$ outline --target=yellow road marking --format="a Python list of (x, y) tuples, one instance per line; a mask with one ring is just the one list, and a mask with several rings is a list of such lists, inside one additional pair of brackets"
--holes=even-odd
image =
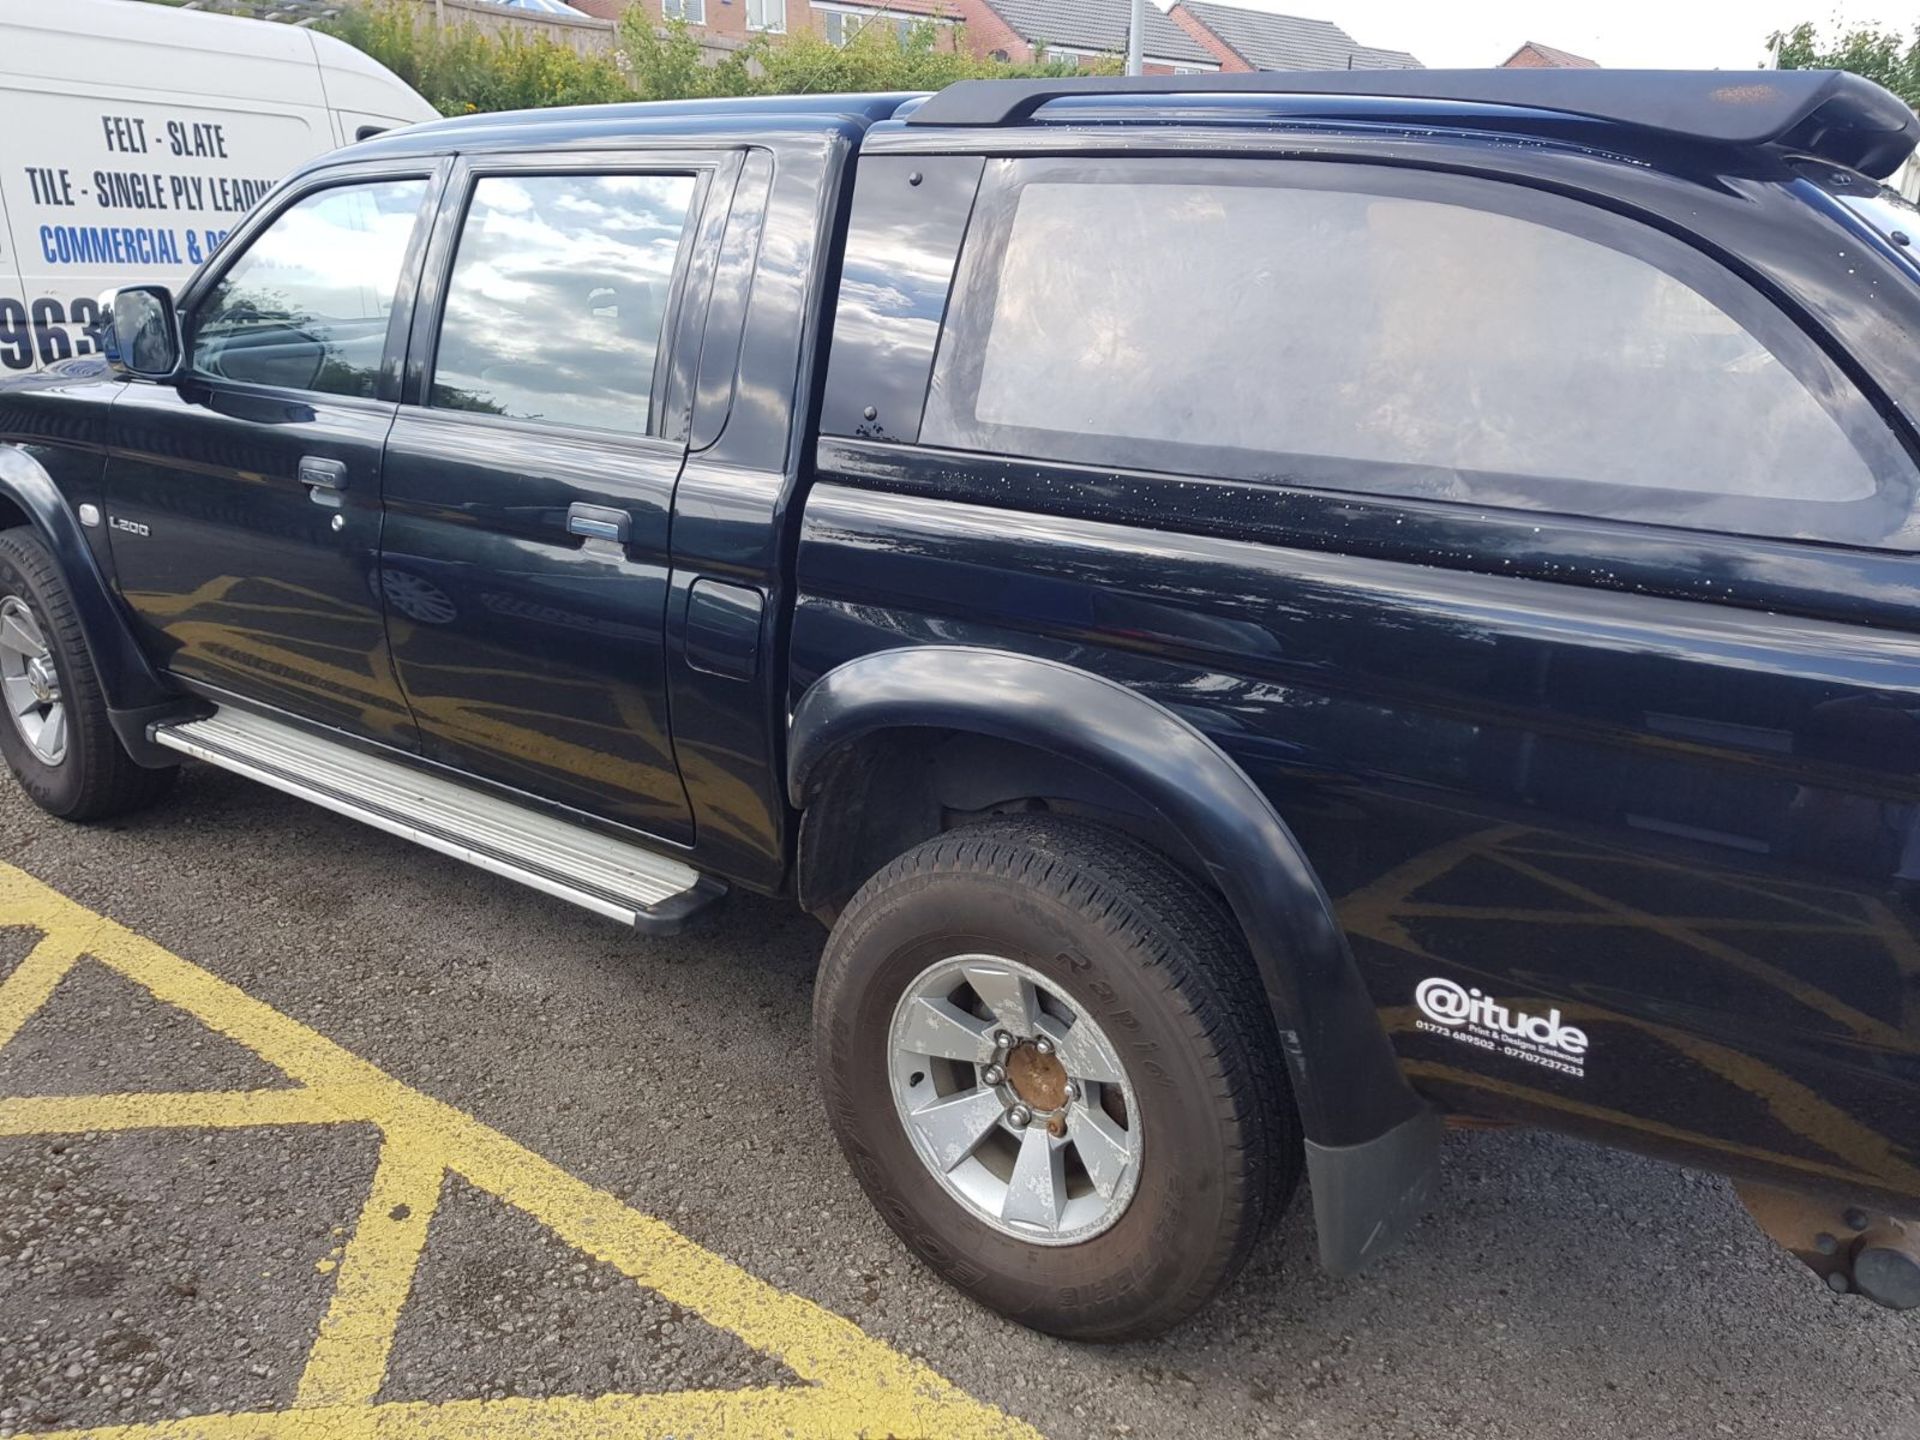
[[(407, 1086), (305, 1026), (121, 925), (92, 913), (17, 869), (0, 863), (0, 926), (35, 927), (44, 937), (0, 986), (0, 1046), (12, 1038), (82, 957), (91, 957), (281, 1069), (299, 1088), (235, 1092), (39, 1097), (0, 1100), (0, 1134), (303, 1123), (364, 1123), (383, 1133), (382, 1157), (369, 1197), (334, 1275), (335, 1294), (310, 1356), (294, 1408), (279, 1412), (210, 1415), (66, 1432), (42, 1440), (279, 1440), (476, 1440), (496, 1436), (525, 1440), (662, 1436), (842, 1440), (881, 1436), (958, 1440), (1040, 1440), (1031, 1427), (969, 1397), (931, 1371), (807, 1299), (780, 1291), (454, 1108)], [(514, 1205), (584, 1252), (781, 1362), (804, 1382), (800, 1387), (524, 1400), (374, 1404), (444, 1174), (451, 1172)]]
[(438, 1202), (445, 1171), (418, 1136), (390, 1131), (384, 1140), (380, 1159), (367, 1199), (337, 1271), (334, 1295), (301, 1379), (295, 1405), (301, 1407), (372, 1403), (384, 1378), (388, 1357)]
[(117, 1096), (47, 1096), (0, 1098), (0, 1137), (84, 1131), (117, 1131), (152, 1128), (232, 1128), (252, 1126), (340, 1123), (341, 1111), (323, 1092), (307, 1089), (249, 1091), (132, 1094)]

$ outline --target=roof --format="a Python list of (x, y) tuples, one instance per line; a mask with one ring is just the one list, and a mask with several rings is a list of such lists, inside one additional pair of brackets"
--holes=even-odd
[(1320, 70), (1420, 68), (1420, 62), (1406, 52), (1363, 46), (1333, 22), (1246, 9), (1212, 0), (1180, 0), (1181, 6), (1256, 70)]
[(486, 0), (484, 2), (504, 7), (543, 14), (585, 19), (590, 17), (580, 10), (562, 0)]
[[(1598, 63), (1585, 57), (1537, 42), (1526, 41), (1501, 64), (1506, 67), (1532, 65), (1547, 68), (1599, 68)], [(1522, 58), (1530, 54), (1536, 58), (1531, 60)]]
[(934, 19), (959, 20), (960, 14), (959, 7), (951, 0), (830, 0), (830, 3), (848, 8), (900, 17), (923, 17)]
[(658, 135), (709, 137), (720, 142), (748, 137), (771, 143), (772, 138), (859, 130), (895, 114), (914, 95), (899, 91), (885, 94), (839, 93), (664, 101), (638, 101), (481, 113), (408, 126), (322, 156), (306, 169), (319, 168), (332, 163), (514, 148), (536, 149), (574, 144), (623, 145)]
[[(1010, 27), (1038, 49), (1050, 44), (1065, 48), (1121, 55), (1126, 52), (1130, 11), (1129, 0), (983, 0)], [(1214, 67), (1219, 60), (1163, 13), (1155, 3), (1147, 3), (1142, 47), (1145, 58)]]
[(1143, 121), (1165, 113), (1168, 97), (1274, 96), (1297, 102), (1294, 113), (1308, 113), (1316, 102), (1350, 116), (1371, 100), (1404, 114), (1407, 101), (1437, 102), (1455, 116), (1473, 106), (1477, 126), (1527, 133), (1562, 133), (1570, 123), (1612, 126), (1624, 137), (1737, 148), (1773, 147), (1812, 155), (1880, 178), (1890, 174), (1913, 152), (1920, 137), (1920, 116), (1886, 88), (1844, 71), (1646, 71), (1594, 69), (1495, 68), (1475, 70), (1386, 70), (964, 81), (946, 88), (905, 116), (908, 125), (992, 127), (1031, 122), (1053, 100), (1110, 99), (1123, 109), (1138, 104)]
[[(360, 109), (402, 122), (434, 115), (432, 108), (383, 66), (342, 41), (301, 26), (118, 0), (59, 0), (58, 4), (0, 3), (0, 73), (32, 77), (37, 87), (65, 93), (98, 94), (121, 88), (150, 91), (167, 88), (171, 77), (193, 75), (191, 85), (245, 109), (251, 101), (280, 101), (308, 106)], [(350, 81), (339, 95), (331, 91), (336, 77)]]

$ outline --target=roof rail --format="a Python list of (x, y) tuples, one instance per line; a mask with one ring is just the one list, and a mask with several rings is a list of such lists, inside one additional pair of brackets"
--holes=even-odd
[(1847, 72), (1818, 70), (1734, 72), (1530, 69), (1339, 71), (961, 81), (932, 96), (907, 119), (914, 126), (1003, 126), (1027, 122), (1049, 101), (1096, 96), (1256, 94), (1414, 99), (1522, 108), (1605, 122), (1703, 143), (1794, 148), (1881, 178), (1894, 172), (1920, 141), (1920, 116), (1878, 84)]

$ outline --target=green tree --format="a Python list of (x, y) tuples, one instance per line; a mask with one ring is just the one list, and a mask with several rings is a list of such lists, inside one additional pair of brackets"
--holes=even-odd
[(315, 26), (358, 48), (393, 71), (445, 115), (557, 105), (594, 103), (633, 98), (632, 89), (613, 54), (586, 54), (544, 36), (528, 37), (514, 30), (495, 36), (468, 25), (438, 28), (424, 21), (418, 7), (387, 3), (379, 6), (354, 5)]
[[(888, 16), (865, 26), (843, 46), (835, 46), (809, 28), (784, 36), (761, 35), (717, 64), (704, 64), (700, 46), (684, 22), (676, 20), (658, 28), (637, 3), (624, 12), (619, 27), (621, 57), (637, 94), (649, 100), (719, 96), (879, 92), (934, 90), (964, 78), (1046, 77), (1077, 73), (1070, 63), (1015, 64), (976, 57), (967, 50), (963, 30), (921, 21), (910, 26), (903, 37)], [(1096, 69), (1117, 74), (1121, 63), (1116, 56)]]
[(1920, 106), (1920, 25), (1906, 32), (1866, 26), (1825, 35), (1811, 22), (1805, 22), (1769, 37), (1769, 51), (1780, 69), (1838, 69), (1853, 72), (1878, 82), (1911, 106)]
[[(711, 64), (693, 33), (678, 19), (657, 27), (637, 3), (628, 9), (618, 25), (616, 51), (584, 54), (543, 36), (528, 38), (516, 30), (493, 36), (470, 25), (435, 27), (423, 7), (387, 0), (378, 4), (352, 4), (316, 26), (360, 49), (393, 71), (445, 115), (638, 99), (657, 100), (757, 95), (935, 90), (964, 78), (1065, 75), (1076, 72), (1067, 62), (1018, 65), (973, 56), (960, 29), (916, 22), (903, 34), (889, 18), (867, 25), (844, 46), (836, 47), (808, 28), (787, 36), (762, 35)], [(1095, 70), (1117, 74), (1121, 62), (1114, 56)]]

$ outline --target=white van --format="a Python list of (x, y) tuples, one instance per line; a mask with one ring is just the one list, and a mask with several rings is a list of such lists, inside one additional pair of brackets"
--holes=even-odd
[(366, 135), (437, 117), (426, 101), (389, 71), (349, 45), (299, 26), (182, 10), (137, 0), (0, 0), (0, 203), (0, 373), (33, 369), (94, 349), (83, 328), (97, 318), (97, 296), (130, 281), (179, 285), (257, 200), (302, 161)]

